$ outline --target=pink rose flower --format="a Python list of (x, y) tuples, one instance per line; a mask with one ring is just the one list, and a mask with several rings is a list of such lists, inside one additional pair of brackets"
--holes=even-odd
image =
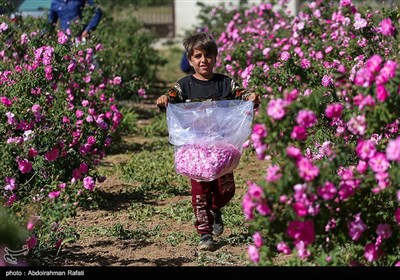
[(29, 160), (25, 159), (21, 160), (18, 161), (18, 166), (19, 170), (24, 174), (28, 174), (27, 173), (31, 172), (32, 168), (32, 164)]

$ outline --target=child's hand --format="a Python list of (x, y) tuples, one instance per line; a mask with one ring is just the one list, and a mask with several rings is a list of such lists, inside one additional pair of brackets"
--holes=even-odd
[(254, 104), (254, 108), (257, 108), (259, 106), (260, 102), (260, 100), (259, 95), (258, 95), (254, 93), (252, 93), (252, 95), (251, 93), (247, 99), (247, 101), (252, 101)]
[(165, 95), (163, 95), (159, 97), (156, 102), (157, 106), (161, 109), (163, 109), (167, 107), (168, 103), (168, 97)]

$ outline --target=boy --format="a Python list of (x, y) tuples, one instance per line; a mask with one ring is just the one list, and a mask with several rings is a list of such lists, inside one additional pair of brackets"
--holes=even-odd
[[(206, 33), (198, 33), (185, 39), (183, 43), (190, 66), (194, 69), (194, 74), (186, 76), (178, 81), (163, 95), (158, 98), (156, 102), (157, 106), (161, 109), (167, 107), (169, 102), (175, 103), (186, 102), (198, 102), (208, 100), (240, 99), (243, 100), (253, 101), (256, 107), (260, 102), (257, 94), (248, 92), (244, 89), (240, 87), (229, 77), (225, 75), (213, 72), (218, 52), (218, 48), (214, 40)], [(224, 225), (221, 215), (221, 208), (227, 204), (233, 197), (235, 190), (235, 185), (233, 171), (211, 182), (191, 180), (192, 205), (196, 219), (195, 224), (196, 231), (201, 235), (198, 250), (213, 250), (213, 239), (212, 235), (217, 236), (221, 235), (224, 229)]]

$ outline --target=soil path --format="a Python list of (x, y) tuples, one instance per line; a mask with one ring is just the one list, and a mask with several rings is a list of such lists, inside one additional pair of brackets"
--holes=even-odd
[[(130, 217), (133, 193), (129, 190), (135, 189), (135, 185), (124, 182), (115, 173), (108, 176), (106, 181), (99, 186), (100, 193), (104, 201), (97, 210), (78, 209), (77, 216), (69, 220), (67, 224), (77, 229), (80, 238), (73, 243), (66, 243), (58, 256), (52, 260), (53, 265), (60, 266), (120, 266), (124, 267), (137, 266), (242, 266), (248, 265), (246, 244), (230, 244), (226, 242), (217, 242), (216, 251), (204, 253), (196, 250), (198, 240), (189, 237), (194, 233), (194, 227), (192, 222), (177, 222), (160, 216), (158, 211), (172, 203), (191, 200), (189, 189), (186, 195), (163, 199), (159, 199), (145, 202), (152, 204), (156, 210), (154, 215), (145, 222), (136, 223)], [(254, 174), (254, 170), (266, 170), (260, 168), (259, 163), (255, 160), (236, 170), (236, 174), (245, 178), (249, 174)], [(104, 162), (106, 166), (129, 161), (129, 154), (114, 154), (106, 157)], [(167, 242), (166, 238), (173, 233), (181, 233), (185, 238), (177, 242)], [(133, 137), (127, 137), (127, 141), (143, 144), (147, 139), (137, 135)], [(236, 194), (242, 196), (246, 190), (246, 186), (237, 186)], [(148, 125), (149, 120), (139, 120), (138, 126)], [(152, 236), (140, 231), (140, 230), (152, 229)], [(229, 236), (231, 232), (227, 227), (222, 236)], [(111, 233), (116, 230), (118, 234)]]

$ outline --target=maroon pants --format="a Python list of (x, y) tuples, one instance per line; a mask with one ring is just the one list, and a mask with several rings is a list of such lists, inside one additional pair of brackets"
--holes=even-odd
[(216, 210), (220, 209), (230, 201), (234, 195), (235, 191), (235, 185), (233, 171), (213, 181), (207, 182), (203, 181), (199, 182), (195, 180), (191, 179), (192, 205), (196, 219), (195, 224), (196, 229), (199, 234), (207, 234), (212, 232), (213, 221), (213, 217), (210, 212), (210, 210)]

